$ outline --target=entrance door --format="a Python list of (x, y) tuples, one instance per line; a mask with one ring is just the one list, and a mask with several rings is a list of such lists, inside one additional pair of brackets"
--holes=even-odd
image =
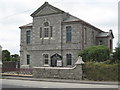
[(51, 55), (51, 66), (53, 67), (57, 67), (57, 60), (61, 60), (62, 62), (62, 56), (60, 56), (60, 55), (56, 53), (56, 55), (55, 53), (52, 57)]

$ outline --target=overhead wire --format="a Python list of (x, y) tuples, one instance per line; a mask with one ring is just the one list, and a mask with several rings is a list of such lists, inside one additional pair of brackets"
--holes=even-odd
[[(33, 9), (26, 10), (21, 12), (15, 13), (12, 14), (4, 17), (0, 18), (0, 21), (3, 20), (10, 18), (14, 16), (22, 14), (28, 12), (35, 10), (37, 8), (33, 8)], [(51, 3), (52, 4), (58, 3), (62, 1), (63, 0), (59, 0), (59, 1)]]
[(34, 9), (26, 10), (18, 13), (14, 13), (10, 15), (0, 18), (0, 20), (5, 19), (18, 15), (31, 11), (35, 9), (34, 7)]

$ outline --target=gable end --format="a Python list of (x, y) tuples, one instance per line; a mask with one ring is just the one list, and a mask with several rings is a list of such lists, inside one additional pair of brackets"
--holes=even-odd
[(54, 10), (54, 12), (47, 14), (42, 14), (38, 16), (40, 16), (52, 14), (56, 14), (63, 13), (65, 12), (51, 5), (47, 2), (46, 1), (43, 5), (30, 15), (33, 17), (37, 16), (38, 13), (46, 7), (50, 9)]

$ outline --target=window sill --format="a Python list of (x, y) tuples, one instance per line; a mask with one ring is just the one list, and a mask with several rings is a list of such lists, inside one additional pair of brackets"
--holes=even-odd
[(26, 45), (30, 45), (32, 43), (26, 43)]
[(39, 38), (42, 39), (53, 39), (51, 36), (50, 38), (48, 37), (44, 38)]
[(49, 64), (44, 64), (43, 66), (45, 67), (49, 67)]
[(42, 38), (45, 39), (49, 39), (49, 37), (45, 37), (47, 38)]

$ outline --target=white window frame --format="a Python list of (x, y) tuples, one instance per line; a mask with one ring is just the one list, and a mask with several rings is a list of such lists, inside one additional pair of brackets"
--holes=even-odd
[[(43, 66), (50, 66), (50, 57), (49, 53), (43, 53), (42, 56), (43, 62)], [(48, 64), (45, 64), (45, 59), (43, 55), (46, 54), (48, 55)]]
[[(50, 39), (48, 38), (53, 39), (53, 26), (50, 25), (50, 22), (46, 20), (45, 20), (42, 25), (42, 30), (43, 34), (42, 32), (43, 37), (40, 39), (44, 38), (42, 39)], [(48, 37), (45, 37), (45, 28), (48, 28)], [(44, 26), (45, 21), (46, 22), (48, 22), (49, 26)], [(52, 38), (51, 35), (51, 28), (52, 26)]]

